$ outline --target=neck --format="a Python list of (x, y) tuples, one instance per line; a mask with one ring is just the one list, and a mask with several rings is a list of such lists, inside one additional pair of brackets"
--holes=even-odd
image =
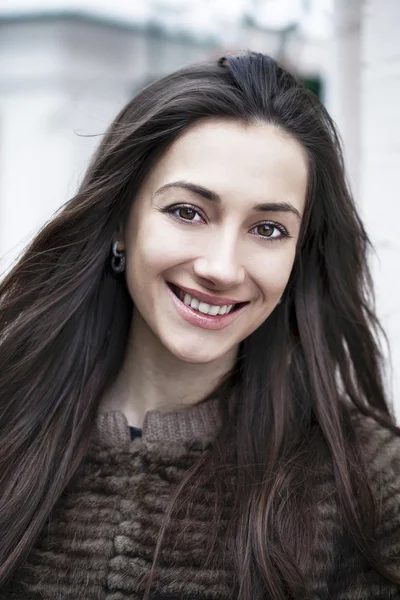
[(129, 425), (142, 428), (146, 413), (150, 411), (175, 411), (197, 404), (216, 388), (233, 366), (236, 359), (237, 348), (233, 349), (230, 353), (211, 363), (188, 363), (171, 354), (138, 315), (132, 322), (129, 338), (124, 360), (116, 379), (106, 392), (99, 408), (100, 413), (117, 410), (124, 414)]

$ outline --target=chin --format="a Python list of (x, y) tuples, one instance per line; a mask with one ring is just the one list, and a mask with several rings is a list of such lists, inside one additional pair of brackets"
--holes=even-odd
[(211, 349), (207, 350), (207, 347), (199, 348), (199, 344), (194, 347), (185, 346), (183, 343), (178, 346), (174, 346), (168, 345), (168, 350), (181, 361), (193, 364), (206, 364), (214, 361), (221, 358), (222, 354), (220, 351), (216, 352), (217, 351)]

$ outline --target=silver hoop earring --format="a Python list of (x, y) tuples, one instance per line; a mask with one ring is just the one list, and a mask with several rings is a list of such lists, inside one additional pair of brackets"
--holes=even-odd
[(124, 251), (118, 251), (118, 245), (119, 241), (118, 240), (112, 244), (112, 252), (113, 256), (111, 258), (111, 264), (112, 268), (115, 273), (122, 273), (125, 269), (125, 255)]

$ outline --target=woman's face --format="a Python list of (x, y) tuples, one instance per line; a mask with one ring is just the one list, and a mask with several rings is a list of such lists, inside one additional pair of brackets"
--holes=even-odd
[(140, 189), (132, 207), (119, 248), (126, 251), (126, 278), (129, 291), (136, 308), (136, 315), (166, 349), (181, 360), (193, 363), (207, 363), (219, 359), (236, 348), (238, 344), (260, 326), (276, 307), (288, 281), (294, 261), (306, 194), (307, 178), (306, 154), (297, 142), (269, 123), (244, 126), (240, 122), (207, 120), (194, 125), (175, 141), (154, 167)]

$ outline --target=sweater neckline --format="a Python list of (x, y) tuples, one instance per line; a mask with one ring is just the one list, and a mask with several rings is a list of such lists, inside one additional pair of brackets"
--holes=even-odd
[[(206, 446), (214, 439), (221, 424), (221, 419), (218, 399), (212, 399), (178, 410), (165, 411), (151, 410), (146, 413), (143, 423), (141, 441), (148, 448), (162, 444), (165, 448), (175, 449), (194, 442)], [(93, 433), (97, 443), (104, 447), (128, 450), (136, 440), (131, 440), (130, 428), (126, 416), (120, 410), (111, 410), (106, 412), (97, 414)]]
[(129, 426), (130, 431), (131, 439), (140, 438), (142, 437), (142, 429), (134, 426)]

